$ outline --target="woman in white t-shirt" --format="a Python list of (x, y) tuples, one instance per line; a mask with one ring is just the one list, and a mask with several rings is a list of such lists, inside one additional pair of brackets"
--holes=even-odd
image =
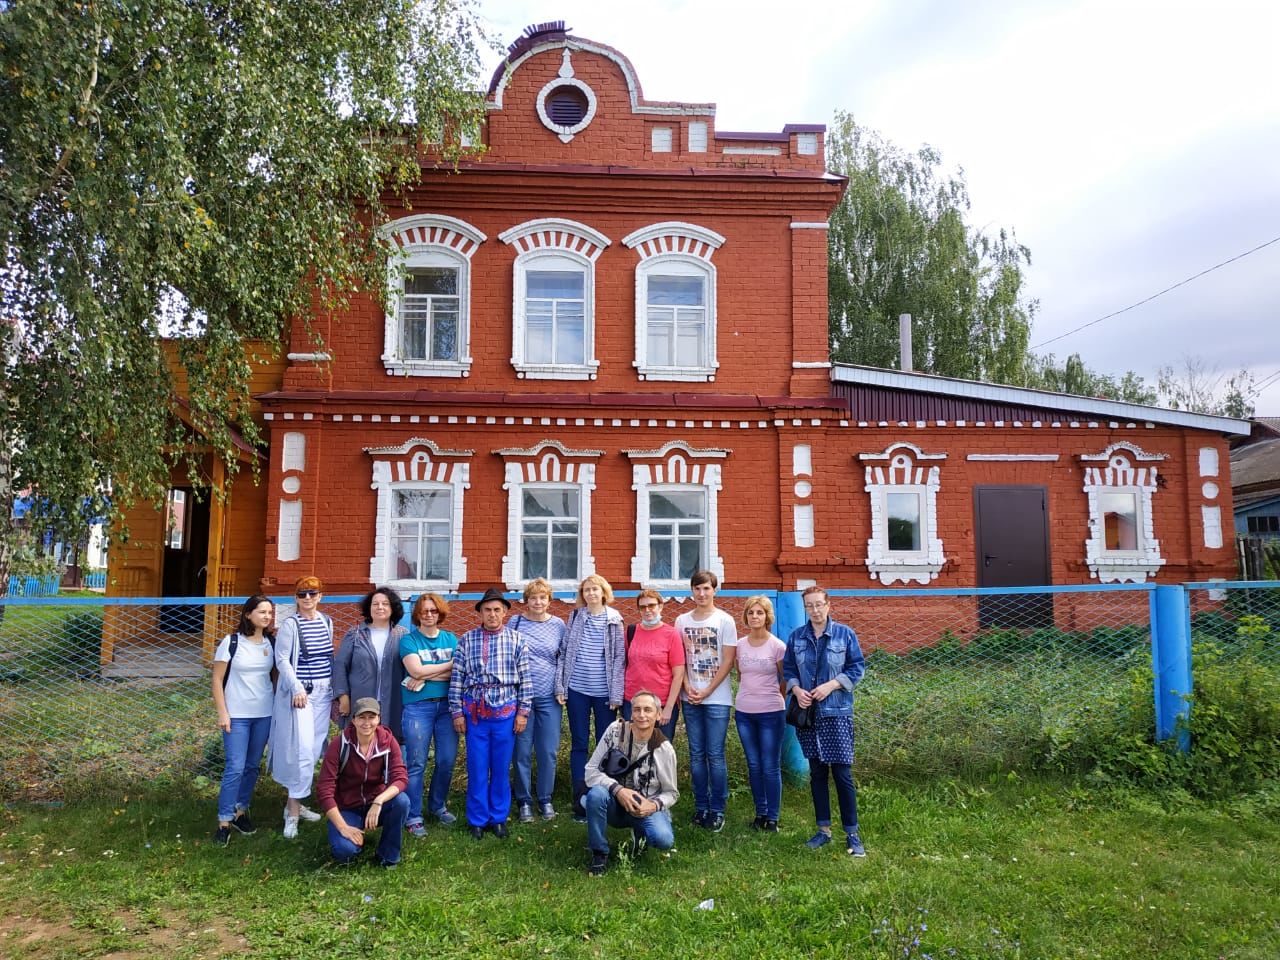
[(742, 619), (749, 629), (748, 634), (738, 640), (735, 663), (738, 671), (739, 683), (735, 706), (735, 722), (747, 762), (750, 786), (755, 806), (754, 829), (777, 833), (782, 788), (781, 767), (781, 749), (785, 725), (785, 703), (783, 695), (782, 662), (786, 648), (785, 643), (770, 631), (775, 619), (772, 603), (766, 596), (758, 595), (747, 598)]
[(212, 672), (212, 694), (224, 743), (225, 763), (217, 807), (218, 826), (213, 840), (217, 845), (227, 845), (232, 827), (242, 834), (254, 833), (248, 811), (271, 726), (273, 695), (273, 637), (270, 630), (274, 617), (274, 604), (266, 596), (254, 595), (243, 604), (237, 629), (222, 640), (216, 648)]

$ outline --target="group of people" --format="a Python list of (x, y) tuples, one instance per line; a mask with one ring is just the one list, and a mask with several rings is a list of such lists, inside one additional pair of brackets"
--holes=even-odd
[[(863, 656), (852, 628), (831, 620), (829, 598), (820, 586), (803, 591), (807, 621), (784, 641), (772, 632), (776, 616), (768, 596), (752, 596), (744, 604), (742, 627), (716, 605), (717, 577), (701, 570), (690, 579), (693, 608), (670, 624), (663, 620), (664, 597), (651, 588), (636, 596), (639, 621), (627, 627), (608, 581), (595, 573), (582, 580), (568, 622), (551, 614), (552, 586), (540, 578), (528, 583), (517, 615), (501, 589), (489, 588), (475, 605), (481, 624), (459, 636), (443, 628), (451, 610), (446, 598), (427, 591), (414, 600), (404, 627), (404, 603), (394, 589), (380, 586), (360, 601), (360, 622), (335, 647), (333, 621), (320, 610), (324, 586), (314, 575), (297, 580), (295, 612), (273, 628), (275, 607), (265, 595), (247, 599), (238, 626), (215, 650), (212, 691), (226, 753), (214, 842), (228, 844), (232, 831), (254, 832), (248, 809), (265, 747), (271, 776), (287, 790), (282, 834), (296, 838), (300, 822), (326, 819), (334, 859), (350, 863), (363, 849), (366, 833), (379, 830), (376, 861), (389, 867), (399, 863), (403, 833), (423, 839), (428, 816), (446, 827), (458, 821), (447, 805), (460, 739), (465, 739), (467, 786), (463, 813), (473, 838), (507, 837), (512, 811), (522, 824), (558, 816), (553, 803), (563, 718), (567, 713), (573, 818), (586, 824), (590, 873), (608, 869), (608, 826), (632, 829), (631, 852), (674, 846), (671, 810), (679, 797), (673, 740), (683, 710), (696, 826), (716, 833), (724, 827), (728, 793), (725, 747), (731, 711), (745, 753), (758, 831), (778, 832), (782, 788), (781, 755), (785, 725), (792, 722), (809, 768), (817, 831), (806, 843), (815, 850), (833, 841), (829, 785), (834, 779), (847, 853), (863, 857), (851, 769), (854, 745), (853, 690), (864, 672)], [(314, 791), (319, 811), (303, 804)], [(736, 667), (737, 695), (729, 678)], [(329, 740), (331, 720), (340, 732)]]

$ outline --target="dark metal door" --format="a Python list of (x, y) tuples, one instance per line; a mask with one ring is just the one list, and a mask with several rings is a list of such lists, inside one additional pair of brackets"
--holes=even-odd
[[(1048, 586), (1051, 582), (1048, 541), (1047, 489), (1040, 486), (980, 486), (974, 488), (978, 587)], [(1032, 628), (1053, 626), (1052, 598), (1050, 594), (985, 595), (979, 598), (979, 627), (1003, 627)]]

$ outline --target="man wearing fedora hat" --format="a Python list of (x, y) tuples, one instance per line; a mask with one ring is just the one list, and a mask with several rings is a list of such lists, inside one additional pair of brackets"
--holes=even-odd
[(523, 731), (531, 708), (532, 678), (525, 645), (520, 633), (503, 626), (510, 604), (499, 587), (490, 587), (474, 606), (481, 616), (481, 626), (462, 635), (454, 654), (454, 666), (449, 688), (449, 705), (455, 730), (466, 738), (466, 761), (468, 777), (465, 812), (473, 837), (479, 841), (487, 828), (499, 838), (506, 838), (511, 802), (509, 774), (517, 734)]

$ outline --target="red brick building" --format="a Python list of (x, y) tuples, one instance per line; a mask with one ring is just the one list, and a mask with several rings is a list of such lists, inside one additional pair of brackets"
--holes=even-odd
[[(627, 58), (610, 47), (550, 29), (519, 41), (490, 87), (483, 151), (453, 170), (427, 169), (403, 214), (383, 226), (400, 252), (389, 268), (390, 310), (369, 297), (337, 321), (315, 320), (313, 336), (297, 324), (278, 388), (259, 396), (270, 441), (262, 583), (267, 591), (316, 571), (336, 594), (388, 582), (409, 591), (471, 589), (499, 581), (514, 589), (537, 575), (569, 588), (593, 570), (621, 588), (683, 585), (691, 568), (712, 567), (731, 588), (791, 588), (810, 579), (838, 587), (1206, 579), (1234, 574), (1226, 435), (1247, 429), (1236, 421), (897, 372), (829, 365), (827, 349), (827, 220), (844, 186), (824, 169), (824, 127), (792, 124), (775, 134), (719, 131), (713, 105), (648, 101)], [(249, 570), (259, 558), (218, 558)]]

